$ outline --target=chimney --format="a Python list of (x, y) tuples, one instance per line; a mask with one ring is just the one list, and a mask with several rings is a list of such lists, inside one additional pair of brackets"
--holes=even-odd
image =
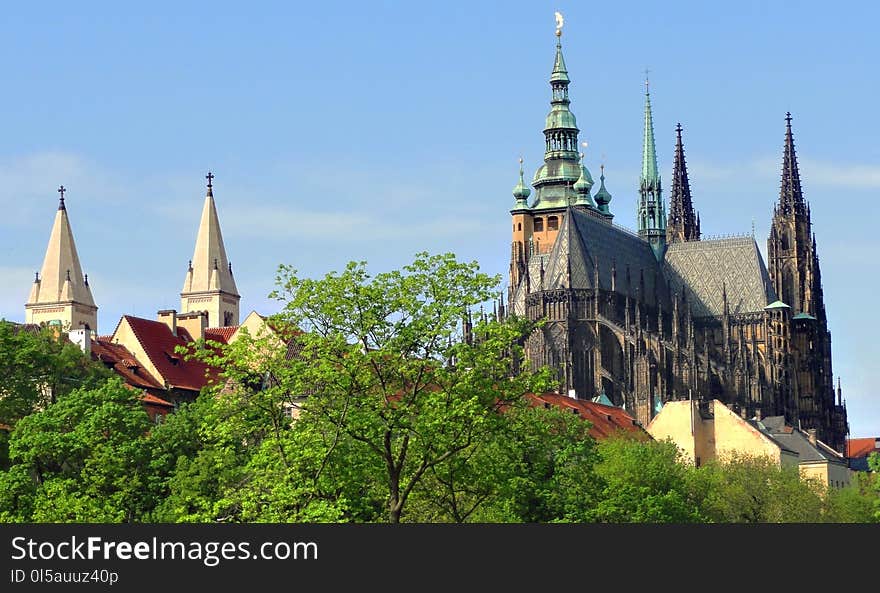
[(166, 324), (170, 329), (173, 335), (177, 336), (177, 315), (176, 310), (162, 310), (158, 311), (157, 316), (157, 320)]
[(90, 356), (91, 348), (91, 333), (89, 329), (81, 329), (71, 330), (68, 334), (70, 341), (80, 347), (83, 352), (86, 356)]
[(755, 409), (755, 415), (754, 417), (756, 421), (761, 421), (762, 419), (762, 415), (760, 406)]
[(567, 393), (568, 397), (572, 398), (573, 399), (577, 399), (576, 392), (574, 389), (569, 389)]
[(809, 441), (811, 445), (816, 446), (817, 444), (817, 429), (813, 428), (807, 430)]
[(205, 335), (205, 331), (208, 326), (208, 311), (195, 311), (177, 315), (177, 320), (180, 327), (184, 329), (189, 333), (193, 340), (197, 341), (203, 339)]

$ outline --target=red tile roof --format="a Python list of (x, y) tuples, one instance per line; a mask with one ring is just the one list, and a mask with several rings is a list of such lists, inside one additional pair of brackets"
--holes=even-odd
[(92, 359), (103, 363), (108, 367), (112, 369), (128, 384), (133, 387), (148, 389), (165, 389), (163, 385), (138, 363), (134, 356), (124, 345), (112, 343), (108, 337), (99, 337), (91, 341), (91, 355)]
[(163, 399), (148, 393), (144, 393), (143, 397), (141, 399), (144, 404), (154, 405), (171, 408), (174, 408), (174, 404), (171, 403)]
[(223, 326), (225, 327), (205, 328), (205, 340), (210, 340), (226, 344), (228, 344), (230, 339), (239, 328), (241, 326)]
[(142, 347), (164, 381), (168, 384), (168, 388), (176, 388), (194, 391), (198, 391), (208, 383), (206, 373), (211, 370), (209, 366), (197, 360), (187, 360), (185, 356), (176, 352), (176, 346), (185, 346), (194, 341), (185, 328), (178, 326), (176, 337), (166, 323), (130, 316), (124, 316)]
[(880, 437), (869, 437), (867, 438), (863, 438), (847, 439), (846, 450), (846, 457), (851, 458), (856, 458), (865, 457), (875, 451), (880, 453)]
[(651, 437), (623, 408), (596, 403), (588, 400), (580, 400), (555, 393), (545, 393), (540, 395), (528, 394), (534, 405), (553, 405), (564, 409), (577, 410), (578, 416), (591, 422), (590, 435), (596, 439), (603, 439), (620, 432), (629, 433), (645, 440)]

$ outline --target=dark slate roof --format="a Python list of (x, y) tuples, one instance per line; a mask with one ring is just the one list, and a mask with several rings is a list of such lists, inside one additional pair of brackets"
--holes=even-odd
[(677, 294), (686, 286), (694, 317), (719, 316), (723, 314), (723, 291), (726, 287), (730, 314), (761, 312), (767, 304), (777, 300), (767, 270), (754, 238), (750, 236), (669, 244), (665, 257), (664, 272), (671, 287)]
[(766, 428), (762, 421), (758, 421), (754, 419), (751, 419), (746, 422), (760, 432), (765, 437), (778, 446), (782, 450), (789, 453), (798, 455), (797, 451), (788, 446), (781, 441), (775, 438), (776, 435)]
[[(546, 289), (567, 288), (595, 288), (595, 267), (598, 262), (599, 274), (599, 288), (611, 291), (612, 268), (616, 267), (616, 291), (621, 294), (628, 294), (631, 298), (650, 305), (657, 305), (655, 296), (659, 297), (661, 306), (668, 307), (668, 291), (658, 263), (649, 243), (632, 233), (595, 216), (577, 209), (567, 209), (564, 221), (549, 256), (545, 272), (545, 285)], [(642, 273), (644, 277), (644, 294), (640, 294)], [(630, 283), (627, 282), (627, 265), (630, 273)], [(532, 276), (532, 287), (534, 292), (535, 282)], [(571, 279), (569, 284), (569, 262)]]
[(764, 418), (760, 421), (753, 421), (756, 426), (786, 448), (797, 453), (799, 457), (799, 462), (832, 461), (845, 464), (845, 458), (819, 440), (815, 446), (810, 442), (809, 437), (803, 430), (797, 429), (785, 424), (783, 415)]

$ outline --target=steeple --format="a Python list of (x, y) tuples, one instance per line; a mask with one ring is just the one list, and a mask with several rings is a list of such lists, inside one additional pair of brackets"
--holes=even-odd
[(206, 195), (192, 259), (188, 267), (181, 296), (181, 312), (185, 313), (204, 310), (208, 310), (208, 326), (213, 327), (235, 325), (239, 324), (239, 303), (240, 299), (227, 256), (213, 194), (213, 174), (209, 172), (206, 177), (208, 179)]
[(779, 205), (779, 209), (782, 214), (793, 212), (800, 214), (805, 213), (805, 204), (803, 198), (791, 125), (791, 113), (786, 112), (786, 125)]
[(583, 206), (595, 208), (595, 204), (590, 194), (591, 189), (594, 183), (589, 171), (583, 163), (584, 153), (580, 153), (580, 165), (581, 172), (579, 177), (573, 186), (577, 197), (572, 205), (579, 206)]
[(519, 180), (513, 191), (513, 195), (515, 199), (515, 202), (513, 211), (524, 210), (528, 208), (527, 200), (531, 192), (528, 186), (524, 181), (523, 162), (522, 156), (519, 160), (520, 167), (519, 172)]
[(612, 197), (605, 187), (604, 164), (603, 162), (600, 166), (600, 187), (595, 196), (595, 200), (598, 210), (609, 217), (613, 216), (610, 212), (608, 205), (611, 201)]
[(550, 79), (551, 93), (550, 110), (545, 121), (545, 152), (544, 163), (535, 174), (532, 184), (537, 192), (532, 210), (551, 209), (564, 209), (576, 198), (572, 187), (581, 175), (581, 167), (577, 148), (579, 131), (574, 114), (570, 110), (569, 88), (570, 81), (563, 56), (561, 40), (562, 32), (562, 16), (557, 12), (556, 47), (555, 57)]
[(677, 136), (674, 159), (673, 177), (670, 209), (667, 228), (667, 243), (693, 241), (700, 240), (700, 230), (693, 208), (688, 176), (682, 140), (682, 128), (680, 122), (676, 127)]
[(638, 234), (649, 242), (657, 259), (661, 260), (664, 256), (666, 244), (666, 215), (661, 193), (661, 184), (657, 165), (652, 116), (649, 87), (649, 82), (646, 76), (645, 85), (645, 102), (642, 168), (640, 179), (640, 198), (637, 216), (638, 222)]
[(780, 299), (791, 307), (793, 314), (804, 313), (816, 316), (817, 310), (815, 284), (818, 274), (818, 262), (815, 258), (815, 249), (811, 235), (810, 213), (803, 196), (791, 126), (791, 113), (786, 113), (786, 124), (779, 200), (775, 207), (768, 244), (768, 269), (774, 289)]
[(27, 323), (43, 323), (56, 324), (72, 330), (85, 328), (97, 331), (97, 309), (87, 280), (82, 270), (66, 208), (64, 195), (67, 190), (62, 185), (58, 191), (61, 197), (59, 202), (41, 270), (35, 277), (25, 309)]
[(649, 81), (646, 77), (645, 84), (645, 105), (644, 118), (643, 141), (642, 169), (640, 179), (641, 185), (658, 186), (659, 188), (660, 181), (657, 164), (651, 105), (649, 89)]

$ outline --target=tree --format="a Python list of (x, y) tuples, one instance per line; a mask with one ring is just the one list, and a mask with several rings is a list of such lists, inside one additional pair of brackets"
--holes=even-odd
[(870, 454), (868, 461), (869, 467), (874, 474), (874, 488), (878, 496), (875, 500), (875, 519), (880, 522), (880, 479), (876, 478), (879, 473), (880, 475), (880, 454), (875, 452)]
[[(478, 323), (476, 341), (462, 341), (459, 329), (463, 313), (495, 295), (499, 279), (480, 273), (477, 263), (459, 263), (452, 254), (430, 256), (422, 252), (404, 269), (370, 276), (363, 262), (351, 262), (342, 273), (330, 273), (318, 280), (299, 278), (291, 267), (281, 266), (275, 295), (285, 306), (270, 322), (292, 341), (292, 348), (272, 348), (266, 337), (244, 337), (231, 347), (203, 351), (200, 355), (224, 368), (224, 383), (212, 394), (223, 420), (214, 431), (232, 427), (228, 450), (247, 447), (245, 470), (236, 484), (227, 484), (224, 497), (236, 492), (231, 515), (241, 519), (254, 494), (276, 506), (273, 517), (318, 515), (359, 520), (401, 521), (408, 502), (421, 485), (423, 496), (432, 476), (436, 486), (454, 465), (482, 460), (478, 451), (506, 421), (502, 409), (525, 407), (524, 393), (549, 386), (549, 373), (512, 375), (513, 360), (532, 325), (519, 319)], [(283, 410), (297, 410), (297, 420), (292, 423)], [(272, 467), (273, 480), (263, 480), (261, 472)], [(375, 516), (377, 500), (383, 511)], [(216, 444), (227, 438), (217, 433)]]
[(109, 377), (110, 373), (103, 366), (93, 362), (75, 345), (67, 340), (65, 334), (59, 334), (53, 327), (44, 327), (35, 332), (4, 320), (0, 320), (0, 375), (3, 379), (0, 383), (0, 424), (14, 426), (17, 421), (34, 411), (45, 407), (72, 390), (81, 387), (94, 386)]
[(12, 467), (6, 472), (0, 472), (0, 521), (62, 522), (117, 522), (138, 520), (153, 504), (145, 487), (148, 457), (145, 441), (150, 422), (136, 392), (114, 377), (95, 388), (81, 387), (63, 395), (53, 404), (20, 420), (12, 431), (9, 445)]
[(851, 485), (841, 488), (829, 488), (825, 500), (826, 507), (824, 519), (829, 522), (840, 523), (868, 523), (880, 521), (880, 516), (875, 516), (875, 510), (880, 502), (880, 491), (876, 487), (877, 474), (862, 472), (853, 472)]
[(704, 465), (691, 474), (691, 485), (704, 515), (710, 522), (757, 523), (817, 522), (823, 520), (823, 498), (826, 488), (818, 481), (801, 477), (796, 466), (780, 466), (768, 457), (738, 456), (733, 455), (719, 461), (715, 460)]
[(594, 520), (601, 522), (620, 522), (681, 523), (702, 521), (703, 517), (692, 498), (687, 479), (690, 468), (683, 462), (680, 451), (673, 442), (640, 441), (622, 436), (604, 440), (599, 443), (598, 451), (601, 459), (596, 468), (597, 473), (603, 481), (603, 488), (594, 515)]

